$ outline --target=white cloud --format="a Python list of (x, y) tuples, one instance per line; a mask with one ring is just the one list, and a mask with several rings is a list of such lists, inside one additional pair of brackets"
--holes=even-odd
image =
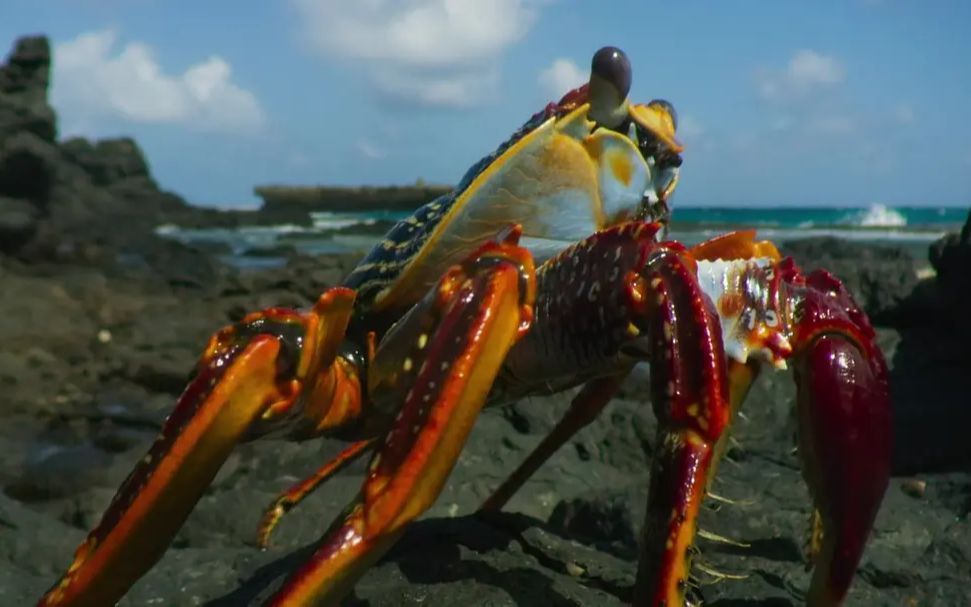
[(343, 0), (290, 0), (300, 19), (301, 36), (327, 59), (350, 61), (359, 66), (379, 92), (404, 101), (437, 106), (460, 106), (473, 104), (494, 91), (499, 80), (495, 62), (508, 47), (522, 39), (535, 22), (539, 5), (546, 0)]
[(821, 54), (809, 49), (803, 49), (796, 52), (790, 59), (785, 69), (778, 71), (764, 71), (758, 75), (759, 92), (766, 98), (773, 99), (799, 97), (821, 87), (833, 86), (845, 80), (845, 70), (841, 62), (834, 57)]
[(482, 100), (491, 96), (498, 85), (499, 79), (498, 69), (488, 68), (480, 70), (439, 75), (427, 73), (418, 78), (406, 71), (376, 67), (372, 74), (373, 83), (380, 92), (393, 98), (430, 106), (440, 106), (457, 108), (471, 106)]
[(265, 123), (264, 111), (254, 95), (231, 81), (231, 66), (219, 56), (212, 56), (176, 75), (165, 73), (159, 64), (151, 47), (138, 42), (130, 42), (118, 51), (115, 47), (118, 35), (112, 29), (81, 34), (72, 40), (56, 44), (52, 96), (55, 105), (72, 121), (91, 125), (119, 119), (135, 123), (156, 123), (177, 124), (210, 131), (254, 131)]
[(585, 83), (589, 79), (588, 71), (582, 69), (573, 61), (563, 58), (558, 58), (548, 67), (539, 74), (539, 82), (549, 97), (554, 99), (558, 99), (571, 90)]

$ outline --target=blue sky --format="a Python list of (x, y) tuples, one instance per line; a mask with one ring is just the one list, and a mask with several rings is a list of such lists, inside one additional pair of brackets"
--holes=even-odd
[(129, 133), (141, 143), (160, 183), (195, 203), (236, 206), (257, 204), (251, 188), (260, 183), (393, 184), (416, 180), (454, 184), (468, 166), (495, 147), (536, 110), (585, 78), (591, 54), (608, 43), (626, 49), (634, 68), (633, 100), (667, 97), (679, 109), (681, 137), (687, 145), (682, 181), (673, 203), (686, 206), (834, 205), (971, 205), (971, 2), (961, 0), (921, 3), (904, 0), (693, 2), (526, 0), (271, 0), (246, 3), (228, 0), (3, 0), (0, 10), (0, 46), (7, 48), (22, 33), (47, 33), (56, 47), (53, 102), (61, 117), (61, 135), (111, 136)]

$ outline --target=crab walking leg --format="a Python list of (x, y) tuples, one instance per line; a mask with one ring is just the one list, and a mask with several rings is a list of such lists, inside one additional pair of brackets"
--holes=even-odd
[(541, 466), (552, 455), (575, 434), (594, 420), (615, 395), (622, 380), (626, 374), (595, 379), (588, 382), (572, 401), (568, 410), (554, 428), (510, 476), (479, 508), (483, 511), (497, 511), (502, 509), (508, 501)]
[(729, 402), (728, 425), (716, 443), (708, 474), (707, 492), (712, 492), (712, 484), (715, 480), (718, 468), (727, 451), (733, 427), (750, 389), (760, 373), (762, 362), (749, 360), (745, 364), (730, 358), (727, 363), (727, 375), (729, 387)]
[(376, 560), (392, 546), (409, 523), (425, 511), (438, 496), (461, 451), (509, 348), (528, 327), (535, 288), (532, 262), (526, 250), (511, 246), (518, 237), (518, 232), (501, 245), (491, 244), (462, 266), (452, 268), (433, 290), (382, 339), (370, 372), (369, 393), (399, 396), (398, 412), (372, 460), (362, 491), (325, 535), (312, 558), (286, 582), (279, 594), (271, 601), (273, 605), (336, 605)]
[(375, 439), (368, 439), (355, 442), (321, 467), (309, 477), (296, 484), (281, 495), (265, 510), (258, 529), (257, 540), (257, 546), (265, 550), (269, 545), (270, 535), (285, 513), (289, 511), (335, 474), (365, 454), (368, 448), (374, 445)]
[(879, 349), (873, 344), (874, 334), (868, 322), (838, 282), (826, 273), (818, 272), (809, 276), (795, 343), (795, 374), (798, 386), (799, 448), (804, 474), (816, 507), (814, 519), (821, 523), (822, 539), (818, 538), (819, 529), (814, 529), (809, 562), (815, 566), (807, 601), (813, 607), (840, 605), (850, 586), (889, 481), (892, 440), (892, 417), (885, 362)]
[[(688, 252), (695, 261), (738, 260), (761, 258), (778, 261), (781, 257), (775, 245), (769, 241), (756, 241), (756, 230), (741, 230), (720, 235), (691, 247)], [(718, 467), (727, 450), (731, 430), (752, 385), (760, 373), (763, 362), (751, 359), (745, 362), (729, 359), (727, 365), (730, 407), (728, 427), (717, 442), (708, 475), (708, 490), (710, 491)]]
[[(90, 605), (96, 607), (115, 604), (161, 556), (229, 454), (258, 420), (286, 411), (300, 393), (307, 374), (332, 362), (352, 309), (353, 291), (335, 288), (324, 294), (312, 311), (306, 314), (277, 309), (255, 314), (213, 336), (199, 364), (197, 374), (181, 396), (153, 446), (121, 486), (99, 524), (78, 549), (68, 571), (39, 602), (41, 607)], [(310, 347), (296, 348), (294, 338), (303, 339)]]
[(698, 285), (691, 259), (671, 251), (662, 250), (653, 255), (632, 286), (642, 292), (641, 322), (650, 339), (651, 395), (659, 426), (640, 549), (633, 604), (672, 607), (684, 604), (690, 567), (688, 551), (694, 540), (698, 512), (705, 494), (715, 446), (727, 424), (730, 406), (728, 384), (719, 321), (712, 303)]

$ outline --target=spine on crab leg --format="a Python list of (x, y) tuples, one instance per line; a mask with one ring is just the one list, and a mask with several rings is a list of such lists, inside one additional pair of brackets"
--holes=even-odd
[(311, 313), (304, 314), (278, 308), (256, 313), (214, 335), (200, 361), (196, 373), (169, 416), (157, 440), (121, 486), (99, 524), (76, 551), (75, 557), (66, 574), (39, 600), (40, 607), (69, 606), (101, 607), (115, 604), (161, 556), (233, 448), (257, 422), (285, 413), (301, 391), (303, 378), (314, 369), (333, 360), (351, 311), (353, 292), (347, 289), (334, 289), (324, 294)]
[(529, 253), (517, 246), (519, 231), (513, 231), (504, 242), (490, 243), (461, 265), (453, 267), (426, 296), (401, 319), (383, 339), (369, 368), (369, 393), (379, 400), (371, 404), (378, 412), (392, 410), (390, 426), (376, 448), (361, 492), (324, 536), (310, 560), (286, 582), (280, 593), (271, 600), (273, 605), (337, 605), (374, 561), (391, 547), (408, 524), (433, 504), (455, 463), (509, 348), (528, 327), (535, 290), (534, 271)]
[(698, 285), (692, 259), (675, 251), (661, 249), (650, 258), (642, 271), (630, 277), (628, 289), (635, 306), (636, 324), (647, 333), (651, 366), (651, 395), (659, 426), (641, 542), (633, 604), (672, 607), (684, 604), (690, 568), (689, 550), (694, 539), (699, 508), (704, 498), (715, 447), (727, 424), (729, 413), (729, 390), (719, 322), (712, 303)]
[(889, 481), (892, 440), (892, 418), (885, 361), (874, 341), (875, 335), (866, 318), (836, 279), (824, 272), (816, 272), (795, 289), (797, 297), (801, 297), (801, 316), (795, 331), (795, 375), (798, 387), (799, 448), (804, 474), (815, 504), (810, 543), (810, 564), (815, 566), (807, 602), (812, 607), (840, 605), (850, 586)]

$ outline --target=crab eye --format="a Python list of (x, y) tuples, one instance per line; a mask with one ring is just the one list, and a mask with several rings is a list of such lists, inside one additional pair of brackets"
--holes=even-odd
[(618, 48), (608, 46), (598, 50), (593, 57), (591, 71), (595, 75), (609, 82), (615, 88), (621, 99), (626, 98), (630, 90), (632, 77), (630, 62), (626, 54)]

